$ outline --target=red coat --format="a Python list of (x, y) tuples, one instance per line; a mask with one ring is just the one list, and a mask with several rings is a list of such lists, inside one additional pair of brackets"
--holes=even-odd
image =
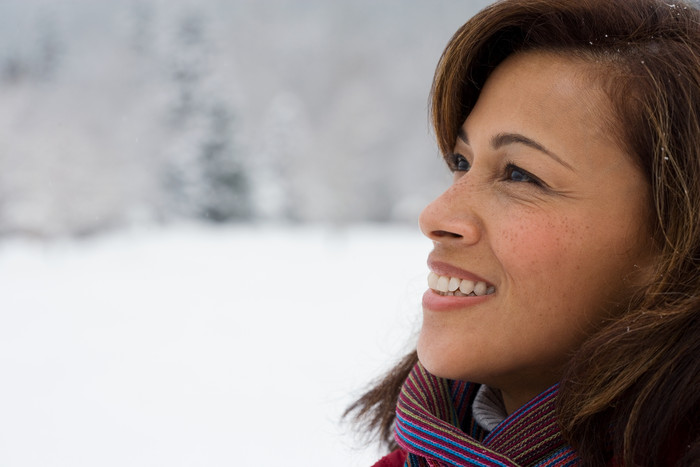
[(407, 455), (404, 451), (398, 449), (385, 456), (371, 467), (403, 467), (406, 459)]

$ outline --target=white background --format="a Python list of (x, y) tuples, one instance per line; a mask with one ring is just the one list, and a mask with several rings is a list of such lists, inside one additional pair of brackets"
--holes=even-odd
[(343, 410), (369, 382), (410, 349), (420, 324), (420, 298), (426, 286), (425, 260), (430, 246), (416, 228), (356, 227), (342, 230), (325, 228), (235, 227), (216, 229), (192, 226), (162, 231), (132, 231), (83, 242), (66, 241), (50, 243), (16, 240), (0, 244), (0, 461), (3, 467), (54, 466), (367, 466), (379, 457), (374, 447), (365, 447), (339, 419)]

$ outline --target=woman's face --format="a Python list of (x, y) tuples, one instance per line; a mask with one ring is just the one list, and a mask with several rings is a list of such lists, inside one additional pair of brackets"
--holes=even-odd
[(432, 273), (423, 303), (424, 317), (418, 344), (419, 359), (429, 371), (441, 377), (481, 382), (500, 389), (510, 412), (558, 380), (569, 355), (610, 315), (623, 312), (633, 286), (641, 284), (653, 259), (649, 224), (649, 187), (642, 173), (614, 135), (609, 102), (585, 62), (547, 53), (531, 52), (511, 56), (497, 68), (486, 83), (475, 106), (462, 127), (448, 164), (455, 174), (452, 186), (421, 213), (421, 230), (435, 243), (428, 262)]

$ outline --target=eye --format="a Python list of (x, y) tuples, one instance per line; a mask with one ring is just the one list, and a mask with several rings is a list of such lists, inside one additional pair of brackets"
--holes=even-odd
[(457, 153), (453, 153), (446, 156), (447, 164), (451, 171), (456, 172), (466, 172), (470, 170), (471, 166), (469, 162), (465, 157)]
[(505, 181), (531, 183), (535, 185), (540, 187), (545, 186), (543, 182), (533, 175), (517, 166), (511, 163), (507, 163), (505, 170), (505, 175), (504, 177)]

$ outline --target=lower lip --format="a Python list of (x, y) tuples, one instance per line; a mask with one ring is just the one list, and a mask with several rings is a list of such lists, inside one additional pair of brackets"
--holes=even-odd
[(441, 295), (430, 289), (428, 289), (423, 296), (422, 304), (424, 309), (435, 311), (449, 311), (477, 305), (492, 297), (492, 295), (474, 296), (460, 297), (462, 296), (447, 296)]

